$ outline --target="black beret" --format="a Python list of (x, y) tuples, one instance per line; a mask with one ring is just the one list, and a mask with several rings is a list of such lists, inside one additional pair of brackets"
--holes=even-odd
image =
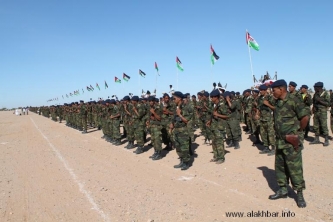
[(319, 82), (315, 83), (314, 87), (323, 87), (324, 86), (323, 82)]
[(169, 97), (170, 99), (170, 96), (166, 93), (164, 94), (163, 95), (163, 99), (165, 97)]
[(157, 98), (155, 98), (155, 102), (159, 102), (159, 99)]
[(139, 101), (142, 101), (144, 99), (140, 98), (139, 97)]
[(84, 101), (82, 100), (80, 100), (80, 103), (84, 103)]
[(287, 84), (285, 80), (283, 79), (282, 79), (275, 81), (271, 86), (271, 88), (274, 88), (282, 86), (287, 87)]
[(209, 97), (209, 94), (206, 90), (203, 94), (203, 96), (208, 97)]
[(109, 99), (105, 100), (105, 103), (110, 103), (111, 101), (112, 100)]
[(148, 99), (148, 101), (155, 101), (155, 97), (151, 96), (149, 96)]
[(259, 93), (259, 90), (255, 89), (251, 91), (255, 92), (253, 93)]
[(229, 92), (234, 95), (235, 95), (235, 92), (233, 91)]
[(228, 96), (230, 96), (230, 92), (226, 91), (227, 92), (224, 92), (222, 96), (225, 98)]
[(236, 95), (240, 95), (240, 92), (236, 92)]
[(259, 90), (267, 90), (269, 88), (264, 84), (259, 86)]
[(75, 102), (75, 104), (80, 104), (77, 102)]
[(192, 98), (196, 98), (196, 96), (194, 95), (192, 95)]
[(185, 96), (190, 96), (190, 93), (186, 93)]
[(290, 81), (289, 85), (290, 85), (294, 87), (298, 86), (297, 85), (295, 82), (291, 81)]
[(106, 101), (102, 101), (101, 103), (102, 105), (106, 105)]
[(65, 107), (67, 104), (68, 103), (64, 103)]
[(134, 101), (139, 101), (139, 97), (137, 96), (133, 96), (131, 100)]
[(147, 98), (145, 96), (143, 99), (142, 97), (142, 101), (147, 101)]
[(220, 91), (217, 89), (213, 90), (210, 94), (210, 97), (213, 97), (220, 96)]
[(251, 89), (246, 89), (244, 92), (246, 93), (247, 92), (251, 93)]
[(302, 85), (301, 88), (308, 89), (308, 86), (306, 85)]
[(179, 91), (176, 91), (176, 93), (175, 91), (173, 95), (177, 97), (182, 98), (184, 97), (183, 93)]
[(113, 99), (111, 99), (110, 102), (111, 104), (115, 104), (117, 102)]
[(202, 96), (203, 95), (202, 92), (199, 92), (196, 94)]
[(124, 96), (123, 100), (127, 100), (125, 101), (130, 100), (130, 97), (128, 96)]

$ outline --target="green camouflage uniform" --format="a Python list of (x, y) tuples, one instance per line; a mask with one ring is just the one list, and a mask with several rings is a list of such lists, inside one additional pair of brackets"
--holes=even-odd
[[(307, 93), (308, 94), (301, 94), (301, 100), (304, 102), (305, 106), (309, 113), (311, 113), (311, 107), (313, 103), (312, 98), (312, 96), (311, 95)], [(305, 135), (307, 136), (308, 133), (310, 129), (310, 121), (311, 115), (309, 115), (309, 120), (307, 125), (305, 129)]]
[(239, 120), (239, 115), (238, 110), (240, 109), (240, 105), (238, 101), (236, 100), (231, 99), (230, 101), (231, 103), (231, 107), (229, 107), (227, 101), (225, 101), (225, 106), (227, 107), (228, 111), (229, 118), (226, 121), (226, 128), (227, 136), (228, 140), (239, 141), (240, 141), (241, 132)]
[[(315, 132), (315, 135), (318, 136), (322, 133), (324, 136), (328, 136), (327, 117), (327, 110), (330, 105), (330, 96), (328, 92), (324, 91), (321, 92), (315, 93), (313, 97), (313, 114), (314, 112), (313, 121), (313, 128)], [(318, 100), (321, 100), (324, 104), (319, 103)]]
[(81, 125), (83, 129), (83, 130), (87, 130), (87, 106), (86, 104), (82, 104), (80, 108), (80, 113)]
[(266, 94), (268, 95), (263, 96), (259, 96), (258, 103), (258, 108), (260, 112), (260, 135), (264, 146), (267, 147), (271, 146), (275, 146), (275, 134), (273, 121), (272, 110), (267, 106), (263, 104), (264, 100), (267, 100), (273, 107), (275, 103), (273, 96)]
[(331, 105), (330, 114), (331, 114), (330, 119), (331, 131), (333, 134), (333, 94), (331, 94), (330, 97), (330, 107)]
[(254, 132), (255, 129), (252, 128), (252, 112), (253, 98), (251, 94), (250, 96), (246, 97), (245, 96), (244, 103), (245, 109), (244, 107), (245, 111), (244, 109), (245, 117), (245, 121), (247, 122), (245, 122), (249, 131)]
[(138, 147), (143, 147), (144, 145), (144, 128), (145, 124), (143, 121), (143, 117), (145, 116), (146, 112), (146, 110), (143, 104), (141, 104), (137, 103), (136, 105), (132, 104), (136, 109), (138, 113), (137, 115), (134, 111), (132, 113), (132, 117), (134, 133), (134, 137), (137, 143)]
[(113, 104), (112, 106), (111, 113), (112, 116), (116, 116), (119, 115), (118, 117), (111, 119), (112, 131), (111, 138), (118, 140), (120, 140), (121, 137), (120, 132), (120, 110), (118, 105)]
[[(149, 116), (150, 118), (148, 120), (149, 124), (149, 128), (151, 137), (151, 142), (155, 150), (156, 151), (158, 152), (162, 150), (162, 139), (161, 141), (162, 131), (161, 133), (162, 127), (161, 120), (157, 120), (152, 113), (148, 110), (149, 114), (150, 114)], [(163, 107), (159, 104), (155, 104), (152, 108), (154, 109), (156, 114), (161, 117), (163, 112)]]

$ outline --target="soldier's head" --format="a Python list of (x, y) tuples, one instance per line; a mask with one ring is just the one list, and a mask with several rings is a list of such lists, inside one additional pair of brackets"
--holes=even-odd
[(136, 105), (139, 101), (139, 97), (137, 96), (133, 96), (131, 100), (132, 104)]
[(266, 96), (268, 87), (264, 84), (259, 86), (260, 95), (264, 96), (265, 94)]
[(306, 94), (308, 90), (308, 86), (306, 85), (302, 85), (301, 88), (301, 93)]
[(252, 89), (252, 93), (253, 97), (257, 97), (259, 93), (259, 90), (255, 89), (253, 91)]
[(153, 96), (149, 96), (148, 99), (149, 104), (150, 106), (154, 106), (155, 104), (155, 98)]
[(290, 82), (288, 88), (290, 93), (291, 91), (291, 93), (295, 91), (297, 86), (297, 84), (295, 82), (291, 81)]
[(319, 92), (323, 90), (324, 85), (323, 82), (318, 82), (314, 84), (314, 86), (315, 92)]
[(192, 101), (196, 101), (196, 96), (194, 95), (192, 95)]
[(219, 101), (220, 95), (220, 91), (217, 89), (214, 90), (209, 94), (212, 102), (215, 104), (217, 104)]
[(278, 80), (274, 82), (271, 86), (273, 91), (273, 96), (278, 99), (284, 99), (286, 97), (287, 93), (287, 84), (285, 80), (283, 79), (279, 80)]
[(205, 90), (202, 94), (202, 98), (203, 100), (207, 100), (209, 97), (209, 93), (206, 91)]
[(163, 95), (163, 99), (164, 103), (169, 103), (170, 99), (169, 95), (166, 93)]
[(182, 92), (178, 91), (174, 92), (173, 96), (174, 100), (177, 105), (181, 103), (184, 97), (184, 94)]
[(84, 101), (82, 100), (80, 100), (80, 105), (84, 104)]
[(200, 92), (197, 93), (198, 100), (201, 100), (202, 96), (202, 93)]

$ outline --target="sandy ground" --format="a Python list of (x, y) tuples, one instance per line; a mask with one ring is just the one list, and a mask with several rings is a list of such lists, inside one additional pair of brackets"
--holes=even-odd
[[(165, 152), (166, 156), (162, 160), (154, 161), (148, 158), (153, 152), (152, 148), (139, 156), (121, 146), (116, 147), (101, 139), (102, 132), (94, 130), (85, 135), (77, 131), (30, 112), (28, 116), (16, 116), (9, 112), (0, 112), (0, 221), (237, 221), (241, 220), (254, 221), (328, 221), (333, 220), (333, 159), (333, 144), (328, 147), (320, 145), (309, 146), (307, 141), (303, 152), (304, 172), (307, 188), (304, 192), (308, 207), (300, 210), (295, 203), (295, 193), (290, 190), (289, 198), (272, 201), (267, 199), (277, 188), (274, 171), (274, 156), (260, 155), (257, 147), (251, 146), (251, 142), (244, 134), (240, 150), (227, 149), (226, 162), (220, 165), (208, 162), (212, 158), (211, 147), (203, 144), (203, 137), (196, 138), (196, 157), (191, 168), (186, 171), (174, 169), (173, 165), (179, 163), (175, 151)], [(244, 212), (246, 217), (248, 212), (278, 212), (278, 218), (268, 217), (247, 218), (227, 217), (227, 212)], [(290, 212), (289, 217), (282, 217), (282, 212)]]

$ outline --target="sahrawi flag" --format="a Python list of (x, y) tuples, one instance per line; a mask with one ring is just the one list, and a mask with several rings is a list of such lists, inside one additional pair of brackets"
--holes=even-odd
[(100, 88), (98, 84), (99, 83), (96, 83), (96, 87), (100, 90)]
[(123, 79), (127, 82), (130, 78), (130, 76), (129, 76), (124, 73), (123, 74)]
[(121, 83), (121, 80), (116, 77), (115, 78), (115, 83)]
[(140, 68), (139, 70), (139, 74), (143, 77), (147, 76), (146, 75), (145, 71), (144, 73)]
[(219, 58), (219, 57), (215, 52), (211, 44), (210, 48), (211, 52), (211, 62), (213, 66), (215, 63)]
[(157, 63), (155, 61), (155, 68), (157, 72), (158, 76), (159, 74), (159, 69)]
[(182, 64), (178, 57), (176, 57), (177, 68), (181, 71), (184, 71), (183, 66), (182, 68)]
[(108, 85), (106, 81), (105, 82), (105, 89), (108, 88)]
[(251, 36), (249, 32), (246, 32), (246, 42), (248, 46), (248, 47), (252, 48), (257, 51), (259, 51), (259, 46), (255, 39)]

